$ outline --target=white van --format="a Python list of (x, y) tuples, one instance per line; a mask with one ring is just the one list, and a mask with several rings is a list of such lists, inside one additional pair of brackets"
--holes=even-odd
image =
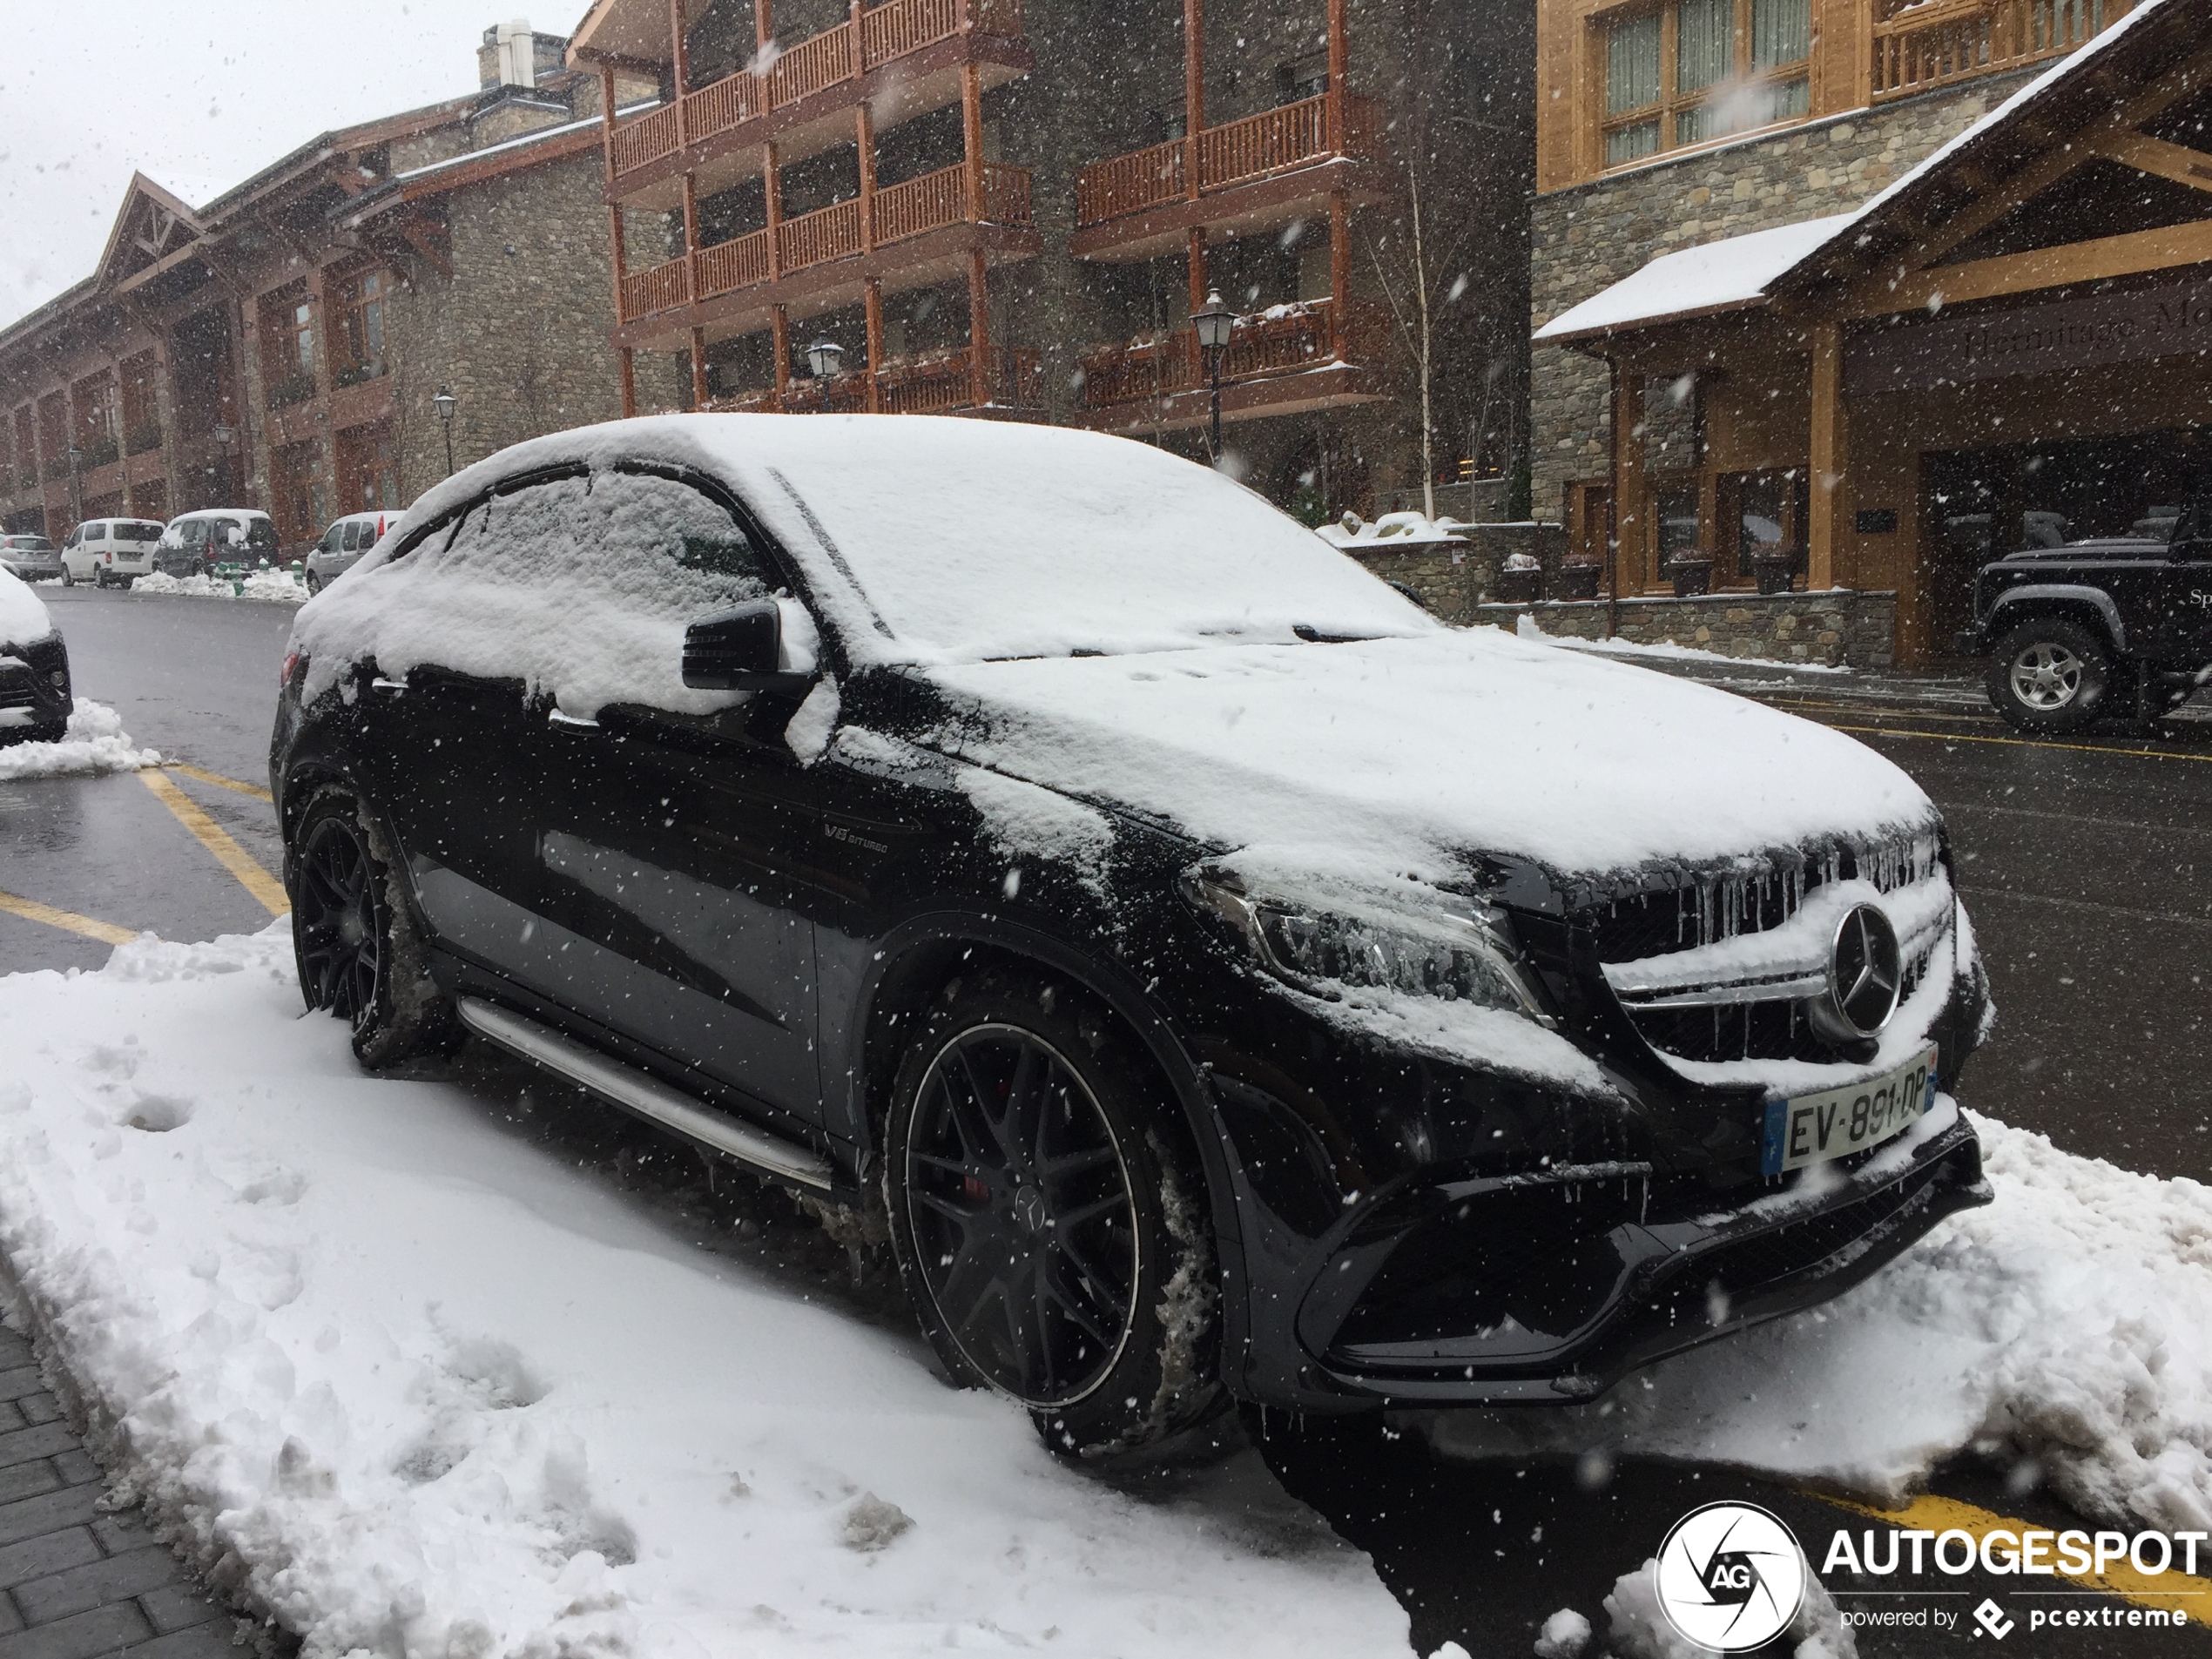
[(385, 511), (368, 511), (345, 516), (333, 522), (305, 561), (306, 585), (312, 595), (349, 569), (400, 522), (403, 512), (397, 509)]
[(102, 589), (118, 583), (127, 588), (138, 577), (152, 572), (154, 549), (165, 529), (158, 523), (132, 519), (103, 519), (83, 523), (71, 531), (61, 550), (65, 585), (91, 581)]

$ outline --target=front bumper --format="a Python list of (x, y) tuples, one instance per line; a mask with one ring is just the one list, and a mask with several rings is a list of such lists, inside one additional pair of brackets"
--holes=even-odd
[(0, 667), (0, 727), (17, 736), (22, 728), (57, 729), (64, 726), (73, 708), (71, 684), (66, 649), (58, 635), (52, 635), (26, 645), (0, 645), (0, 658), (8, 659)]
[(1354, 1222), (1303, 1300), (1296, 1323), (1310, 1386), (1370, 1403), (1411, 1406), (1577, 1402), (1602, 1393), (1633, 1369), (1731, 1332), (1825, 1301), (1875, 1273), (1951, 1213), (1990, 1202), (1977, 1138), (1962, 1113), (1909, 1147), (1878, 1149), (1838, 1169), (1844, 1178), (1821, 1197), (1797, 1201), (1781, 1190), (1730, 1212), (1660, 1217), (1647, 1212), (1648, 1174), (1631, 1163), (1561, 1168), (1534, 1176), (1433, 1183), (1396, 1193)]

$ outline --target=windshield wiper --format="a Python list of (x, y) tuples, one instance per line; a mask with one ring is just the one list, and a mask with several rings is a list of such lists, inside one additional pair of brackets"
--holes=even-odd
[(1382, 637), (1364, 635), (1326, 633), (1309, 624), (1294, 624), (1292, 631), (1298, 638), (1306, 643), (1330, 644), (1369, 643)]

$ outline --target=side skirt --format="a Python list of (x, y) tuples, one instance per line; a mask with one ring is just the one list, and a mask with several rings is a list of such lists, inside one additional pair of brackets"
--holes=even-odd
[(459, 1018), (470, 1030), (520, 1057), (575, 1082), (617, 1105), (768, 1175), (826, 1193), (833, 1186), (828, 1161), (806, 1148), (732, 1122), (642, 1071), (580, 1044), (543, 1024), (478, 998), (462, 996), (457, 1002)]

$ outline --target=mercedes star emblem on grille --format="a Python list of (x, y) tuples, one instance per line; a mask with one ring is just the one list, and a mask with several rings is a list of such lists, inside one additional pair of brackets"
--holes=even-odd
[(1902, 980), (1901, 952), (1895, 930), (1885, 914), (1873, 905), (1860, 904), (1842, 917), (1833, 941), (1826, 993), (1813, 1004), (1814, 1022), (1827, 1035), (1842, 1042), (1860, 1042), (1873, 1037), (1889, 1022), (1898, 1005)]

